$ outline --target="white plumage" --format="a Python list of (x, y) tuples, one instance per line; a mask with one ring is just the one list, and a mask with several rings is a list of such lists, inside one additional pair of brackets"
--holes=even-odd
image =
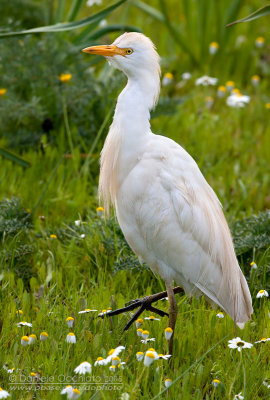
[(111, 64), (125, 73), (128, 78), (128, 82), (118, 99), (113, 121), (102, 152), (99, 190), (107, 212), (111, 203), (115, 208), (118, 221), (127, 241), (140, 260), (144, 260), (150, 267), (154, 273), (158, 273), (169, 286), (173, 280), (190, 295), (205, 295), (207, 299), (218, 305), (230, 315), (236, 323), (240, 326), (248, 320), (252, 312), (252, 301), (247, 283), (237, 261), (229, 229), (218, 198), (206, 181), (193, 158), (180, 146), (169, 138), (153, 134), (150, 128), (150, 110), (155, 104), (159, 95), (160, 81), (159, 57), (150, 39), (139, 33), (125, 33), (110, 46), (89, 47), (84, 51), (105, 55)]

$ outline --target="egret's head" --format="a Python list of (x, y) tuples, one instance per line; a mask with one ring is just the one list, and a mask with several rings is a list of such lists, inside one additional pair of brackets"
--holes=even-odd
[(147, 75), (147, 73), (158, 74), (160, 73), (159, 60), (159, 56), (151, 40), (143, 34), (135, 32), (129, 32), (122, 35), (115, 40), (112, 45), (95, 46), (86, 48), (82, 50), (84, 53), (103, 55), (110, 63), (110, 64), (122, 71), (129, 77), (135, 77), (141, 74)]

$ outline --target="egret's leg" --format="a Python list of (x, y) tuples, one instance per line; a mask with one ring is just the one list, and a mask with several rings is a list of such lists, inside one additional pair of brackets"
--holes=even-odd
[(174, 291), (171, 285), (171, 284), (166, 283), (166, 287), (168, 296), (169, 304), (169, 326), (173, 331), (173, 333), (169, 341), (169, 354), (172, 354), (173, 350), (173, 341), (175, 326), (177, 317), (178, 309), (176, 300), (174, 295)]

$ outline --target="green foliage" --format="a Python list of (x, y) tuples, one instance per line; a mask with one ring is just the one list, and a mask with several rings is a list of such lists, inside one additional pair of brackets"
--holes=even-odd
[(257, 10), (251, 14), (246, 17), (236, 21), (227, 24), (227, 27), (231, 26), (238, 23), (245, 22), (249, 22), (262, 17), (270, 14), (270, 5), (267, 5)]
[(260, 212), (258, 216), (253, 216), (236, 222), (233, 226), (232, 230), (234, 241), (234, 243), (237, 255), (242, 255), (248, 253), (249, 257), (255, 250), (259, 250), (263, 251), (270, 247), (270, 211), (268, 210), (264, 212)]
[(12, 198), (11, 200), (5, 199), (0, 202), (0, 239), (5, 238), (8, 236), (14, 236), (19, 232), (23, 231), (27, 232), (31, 225), (31, 216), (22, 206), (20, 200), (16, 198)]

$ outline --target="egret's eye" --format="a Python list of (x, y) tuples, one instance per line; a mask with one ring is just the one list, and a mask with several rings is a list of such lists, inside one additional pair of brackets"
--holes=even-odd
[(132, 54), (133, 52), (134, 51), (130, 48), (126, 49), (125, 53), (128, 55)]

